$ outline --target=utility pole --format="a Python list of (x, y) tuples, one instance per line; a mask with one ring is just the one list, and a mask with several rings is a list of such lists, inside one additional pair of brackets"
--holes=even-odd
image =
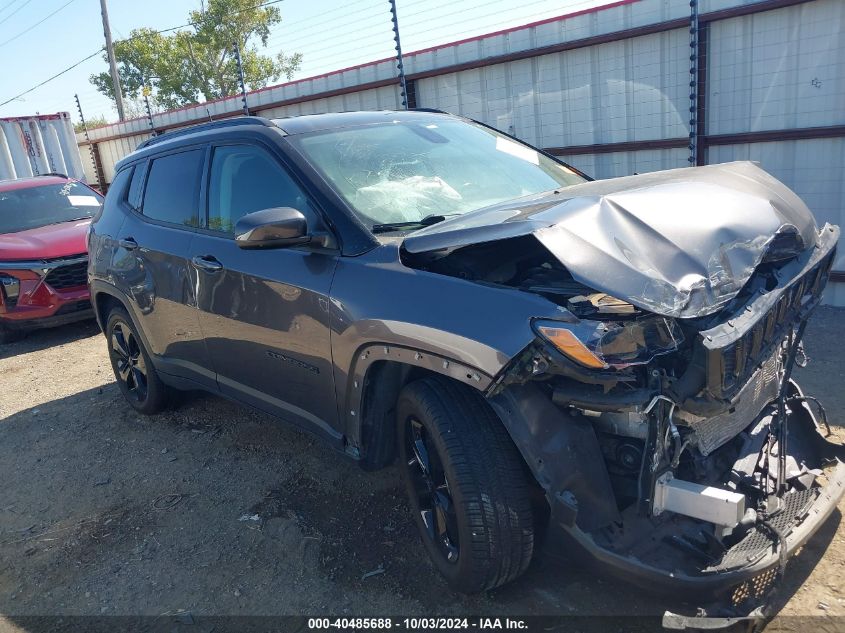
[(120, 122), (125, 120), (123, 98), (114, 52), (112, 39), (108, 15), (107, 0), (100, 0), (101, 10), (107, 54), (110, 66), (110, 71), (114, 87), (115, 99)]

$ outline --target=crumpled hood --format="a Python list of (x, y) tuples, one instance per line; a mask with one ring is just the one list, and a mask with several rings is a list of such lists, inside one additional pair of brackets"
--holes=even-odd
[(0, 234), (0, 261), (31, 260), (51, 259), (83, 254), (87, 251), (87, 233), (91, 220), (85, 219), (50, 225), (13, 233)]
[(737, 294), (766, 255), (776, 250), (788, 256), (808, 251), (817, 244), (818, 233), (813, 214), (793, 191), (751, 162), (738, 162), (680, 169), (584, 183), (545, 194), (490, 207), (416, 231), (404, 239), (403, 248), (410, 253), (445, 253), (472, 244), (532, 234), (583, 284), (625, 300), (644, 309), (667, 316), (696, 317), (714, 313)]

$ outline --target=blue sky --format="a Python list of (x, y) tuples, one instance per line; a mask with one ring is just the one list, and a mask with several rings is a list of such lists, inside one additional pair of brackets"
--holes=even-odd
[[(100, 13), (99, 0), (0, 0), (0, 103), (39, 83), (96, 51), (104, 43)], [(272, 31), (266, 53), (301, 52), (304, 57), (302, 68), (293, 78), (302, 78), (390, 56), (393, 52), (388, 0), (286, 0), (278, 5), (284, 21)], [(608, 3), (611, 0), (397, 0), (403, 50), (407, 52)], [(68, 111), (77, 119), (73, 93), (79, 94), (86, 117), (103, 115), (111, 120), (116, 118), (112, 102), (98, 93), (89, 80), (90, 75), (107, 69), (107, 63), (98, 55), (42, 87), (0, 108), (0, 117)], [(202, 0), (109, 0), (109, 11), (114, 39), (125, 37), (135, 28), (149, 27), (161, 30), (184, 24), (190, 10), (199, 8)]]

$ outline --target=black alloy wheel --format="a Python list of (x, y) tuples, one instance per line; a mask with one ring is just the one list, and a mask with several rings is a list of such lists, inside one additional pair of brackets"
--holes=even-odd
[(527, 467), (502, 422), (482, 395), (472, 388), (443, 377), (432, 376), (411, 382), (402, 389), (396, 404), (397, 447), (411, 511), (424, 545), (435, 567), (455, 590), (466, 593), (484, 591), (512, 581), (525, 571), (532, 558), (534, 543), (534, 524), (531, 500), (532, 488)]
[(133, 332), (124, 323), (118, 322), (113, 325), (110, 340), (110, 352), (116, 367), (116, 377), (124, 383), (127, 392), (133, 395), (139, 402), (143, 402), (147, 396), (147, 367), (138, 342)]
[(111, 311), (106, 322), (105, 332), (108, 346), (109, 356), (117, 384), (129, 404), (140, 413), (149, 414), (157, 413), (167, 408), (172, 400), (172, 390), (162, 382), (136, 329), (124, 307), (115, 307)]
[(413, 455), (408, 464), (415, 491), (421, 519), (428, 536), (448, 563), (454, 564), (458, 563), (460, 552), (460, 538), (455, 507), (441, 459), (428, 437), (426, 430), (422, 423), (413, 416), (407, 420), (406, 438), (409, 443), (409, 454)]

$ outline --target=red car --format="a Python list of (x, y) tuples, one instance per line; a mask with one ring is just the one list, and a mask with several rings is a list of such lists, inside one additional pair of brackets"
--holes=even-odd
[(87, 285), (87, 232), (92, 216), (100, 209), (103, 199), (102, 194), (82, 183), (57, 174), (20, 179), (0, 181), (0, 343), (14, 340), (28, 330), (58, 325), (93, 317)]

